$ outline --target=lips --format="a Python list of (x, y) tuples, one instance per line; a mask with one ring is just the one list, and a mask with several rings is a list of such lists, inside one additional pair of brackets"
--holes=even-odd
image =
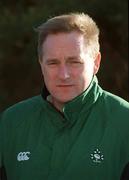
[(57, 87), (72, 87), (74, 85), (57, 85)]

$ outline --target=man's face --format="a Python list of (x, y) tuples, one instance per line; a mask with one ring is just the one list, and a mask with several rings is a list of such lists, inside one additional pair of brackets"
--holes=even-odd
[(97, 58), (94, 58), (89, 55), (84, 41), (85, 41), (83, 35), (78, 32), (74, 32), (68, 33), (61, 33), (48, 35), (43, 45), (43, 56), (41, 61), (40, 59), (40, 63), (44, 79), (45, 84), (53, 99), (55, 101), (62, 104), (71, 100), (82, 93), (85, 89), (86, 90), (90, 83), (94, 74), (98, 72), (100, 61), (100, 54), (98, 54)]

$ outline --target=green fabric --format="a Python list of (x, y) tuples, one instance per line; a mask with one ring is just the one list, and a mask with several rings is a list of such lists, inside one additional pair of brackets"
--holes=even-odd
[(5, 167), (8, 179), (9, 180), (72, 180), (70, 179), (77, 180), (83, 179), (88, 180), (119, 180), (123, 169), (129, 160), (129, 103), (124, 100), (101, 89), (98, 84), (96, 77), (95, 76), (90, 86), (85, 92), (71, 101), (65, 104), (63, 111), (63, 115), (59, 112), (48, 102), (40, 95), (21, 102), (9, 108), (3, 113), (0, 128), (1, 128), (0, 133), (0, 152), (2, 151), (3, 166)]

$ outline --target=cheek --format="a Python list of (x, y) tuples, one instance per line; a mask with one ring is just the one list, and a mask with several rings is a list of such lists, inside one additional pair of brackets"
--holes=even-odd
[(56, 80), (55, 76), (53, 72), (50, 72), (45, 69), (43, 69), (42, 72), (43, 73), (43, 77), (45, 84), (49, 90), (50, 87), (50, 90), (52, 86), (53, 87)]
[(43, 72), (43, 76), (45, 83), (49, 84), (50, 83), (54, 82), (53, 81), (53, 79), (52, 81), (53, 77), (50, 73), (46, 72)]
[(44, 79), (49, 79), (50, 77), (50, 72), (47, 70), (48, 69), (43, 66), (42, 67), (42, 72)]
[(91, 60), (86, 63), (88, 64), (85, 64), (84, 68), (84, 72), (85, 76), (87, 76), (88, 77), (93, 75), (94, 71), (94, 62)]
[(76, 79), (77, 80), (81, 80), (82, 81), (86, 75), (87, 71), (87, 68), (84, 66), (80, 68), (75, 71), (74, 72), (74, 76)]
[(86, 86), (86, 89), (89, 84), (93, 76), (93, 72), (94, 70), (92, 62), (91, 64), (85, 65), (82, 70), (78, 73), (78, 77), (76, 76), (78, 80), (80, 82), (80, 86), (81, 84), (83, 88), (84, 85), (84, 89)]

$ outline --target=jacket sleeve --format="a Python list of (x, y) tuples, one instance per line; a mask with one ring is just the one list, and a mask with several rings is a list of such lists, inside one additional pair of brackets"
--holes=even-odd
[(2, 122), (1, 124), (2, 119), (2, 115), (0, 113), (0, 169), (2, 166)]
[(2, 141), (1, 128), (1, 115), (0, 117), (0, 169), (2, 166)]
[(121, 178), (120, 180), (125, 180), (129, 179), (129, 162), (125, 167), (122, 173)]
[(3, 126), (2, 123), (3, 125), (2, 120), (3, 122), (2, 117), (2, 112), (0, 115), (0, 180), (7, 180), (5, 169), (3, 163)]

